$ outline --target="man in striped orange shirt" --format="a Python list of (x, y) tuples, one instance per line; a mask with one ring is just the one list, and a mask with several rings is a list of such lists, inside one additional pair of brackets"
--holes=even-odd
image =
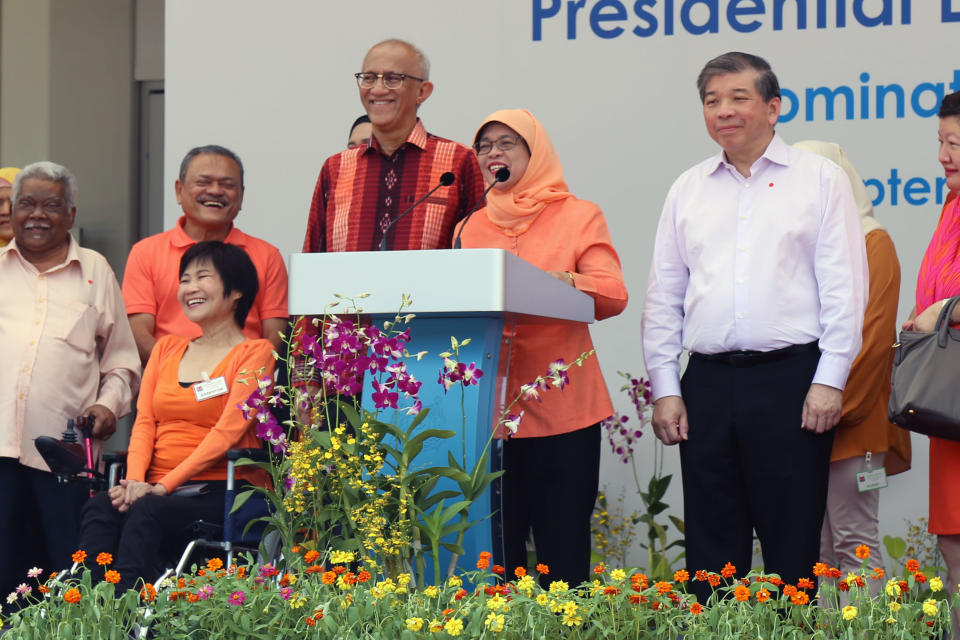
[[(373, 134), (370, 141), (327, 158), (318, 179), (311, 204), (304, 246), (304, 252), (351, 251), (374, 250), (387, 233), (386, 247), (393, 250), (450, 248), (454, 226), (482, 195), (483, 181), (475, 155), (469, 147), (428, 133), (417, 116), (418, 107), (432, 94), (433, 85), (429, 80), (429, 63), (424, 54), (411, 44), (400, 40), (387, 40), (373, 46), (366, 55), (361, 72), (356, 75), (361, 100), (373, 126)], [(456, 176), (453, 184), (439, 189), (428, 199), (391, 226), (406, 209), (440, 182), (441, 174), (450, 171)]]

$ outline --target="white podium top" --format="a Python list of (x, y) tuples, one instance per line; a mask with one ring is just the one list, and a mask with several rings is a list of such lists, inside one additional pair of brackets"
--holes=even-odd
[(501, 249), (358, 252), (293, 254), (290, 261), (289, 290), (290, 315), (320, 315), (330, 311), (329, 304), (336, 300), (335, 294), (351, 297), (369, 293), (359, 304), (366, 314), (394, 314), (399, 309), (403, 293), (412, 297), (412, 307), (403, 311), (420, 314), (459, 315), (517, 314), (588, 323), (594, 321), (594, 302), (592, 298), (516, 256)]

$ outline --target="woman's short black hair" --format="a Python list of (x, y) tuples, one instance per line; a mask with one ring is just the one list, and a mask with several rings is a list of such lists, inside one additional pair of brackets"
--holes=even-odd
[(194, 262), (203, 262), (212, 265), (223, 282), (224, 297), (237, 290), (241, 295), (234, 308), (234, 318), (237, 325), (242, 329), (259, 289), (259, 285), (257, 271), (247, 253), (240, 247), (219, 241), (204, 241), (191, 246), (182, 256), (179, 267), (179, 277), (182, 277), (187, 267)]
[(960, 117), (960, 90), (944, 97), (941, 103), (938, 115), (941, 120), (946, 117), (955, 116)]

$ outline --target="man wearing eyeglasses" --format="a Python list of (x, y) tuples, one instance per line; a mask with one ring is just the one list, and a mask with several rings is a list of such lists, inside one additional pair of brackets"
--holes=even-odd
[[(387, 233), (386, 246), (393, 250), (450, 248), (455, 225), (482, 195), (483, 181), (475, 155), (469, 147), (428, 133), (417, 115), (418, 108), (432, 93), (433, 85), (429, 80), (429, 63), (425, 55), (410, 43), (393, 39), (373, 45), (364, 59), (361, 71), (355, 74), (362, 103), (373, 127), (373, 134), (369, 141), (327, 158), (318, 179), (311, 204), (304, 246), (304, 252), (362, 251), (375, 249)], [(454, 184), (439, 189), (429, 198), (396, 223), (391, 225), (408, 207), (440, 182), (440, 175), (449, 171), (455, 174)]]

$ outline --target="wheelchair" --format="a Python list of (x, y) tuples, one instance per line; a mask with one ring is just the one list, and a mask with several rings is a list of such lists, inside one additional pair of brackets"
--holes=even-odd
[[(255, 493), (235, 512), (233, 508), (238, 490), (235, 473), (237, 462), (242, 459), (264, 462), (268, 461), (268, 451), (262, 448), (250, 449), (231, 449), (227, 453), (227, 474), (223, 524), (197, 520), (189, 526), (190, 539), (176, 563), (166, 569), (157, 579), (154, 585), (171, 576), (178, 577), (188, 568), (193, 552), (203, 549), (210, 549), (225, 555), (227, 567), (232, 564), (238, 551), (250, 553), (261, 563), (274, 559), (279, 553), (279, 536), (263, 537), (266, 523), (261, 521), (248, 525), (253, 520), (268, 515), (268, 504), (265, 498)], [(89, 427), (71, 418), (60, 440), (44, 435), (35, 439), (35, 446), (59, 482), (81, 483), (90, 487), (91, 495), (116, 485), (124, 475), (127, 451), (103, 452), (102, 459), (106, 473), (100, 471), (92, 456)], [(84, 443), (77, 442), (77, 429), (83, 436)]]

